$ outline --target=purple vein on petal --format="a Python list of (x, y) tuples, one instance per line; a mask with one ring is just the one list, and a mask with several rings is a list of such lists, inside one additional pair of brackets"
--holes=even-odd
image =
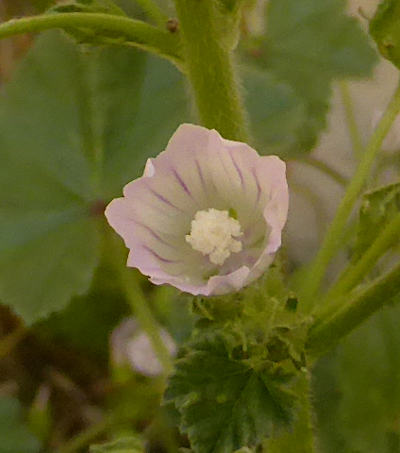
[(232, 151), (229, 151), (230, 156), (233, 164), (240, 178), (243, 189), (245, 184), (243, 174), (240, 168), (236, 162), (233, 156)]
[(161, 201), (170, 206), (182, 212), (184, 212), (182, 209), (175, 205), (170, 201), (162, 195), (157, 192), (152, 188), (149, 186), (147, 186), (150, 191)]
[(259, 202), (261, 194), (261, 188), (257, 175), (255, 167), (252, 167), (252, 173), (255, 179), (257, 187), (257, 192), (256, 205)]
[(175, 168), (173, 168), (171, 169), (174, 175), (178, 182), (181, 186), (187, 195), (193, 199), (194, 199), (192, 194), (191, 192)]
[(200, 165), (197, 159), (195, 159), (195, 161), (197, 169), (202, 185), (205, 192), (207, 192), (207, 188), (205, 182), (202, 170)]
[(150, 227), (134, 219), (129, 219), (131, 220), (139, 226), (145, 229), (156, 239), (163, 244), (174, 249), (176, 248), (171, 244), (166, 241), (157, 233)]
[(164, 263), (175, 264), (181, 262), (180, 260), (173, 260), (167, 259), (162, 257), (149, 247), (143, 244), (142, 243), (142, 248), (146, 250), (155, 257), (159, 260)]

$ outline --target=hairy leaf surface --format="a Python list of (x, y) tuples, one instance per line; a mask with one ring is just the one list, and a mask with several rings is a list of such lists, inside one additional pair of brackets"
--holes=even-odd
[(236, 450), (244, 446), (255, 446), (266, 436), (270, 436), (275, 428), (288, 425), (292, 416), (293, 395), (286, 388), (288, 376), (281, 374), (279, 370), (263, 369), (256, 370), (240, 360), (235, 360), (231, 355), (226, 340), (222, 334), (211, 334), (194, 340), (188, 353), (176, 363), (176, 372), (172, 378), (166, 396), (166, 401), (173, 400), (182, 415), (181, 429), (188, 434), (192, 448), (197, 453), (219, 453)]

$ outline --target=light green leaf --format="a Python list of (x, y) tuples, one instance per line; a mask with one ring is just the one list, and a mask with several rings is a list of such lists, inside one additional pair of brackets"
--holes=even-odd
[(360, 214), (356, 240), (353, 253), (353, 259), (356, 260), (365, 252), (376, 238), (377, 232), (381, 231), (384, 227), (394, 216), (400, 212), (400, 183), (386, 186), (368, 193), (364, 195), (360, 210)]
[[(365, 76), (369, 75), (376, 60), (374, 52), (368, 43), (367, 37), (362, 31), (355, 19), (346, 16), (344, 10), (345, 4), (343, 0), (270, 0), (267, 5), (267, 22), (265, 36), (260, 40), (259, 47), (252, 52), (251, 62), (266, 70), (282, 83), (287, 83), (301, 102), (301, 108), (305, 109), (300, 126), (296, 129), (296, 142), (286, 148), (286, 154), (304, 153), (314, 146), (320, 133), (326, 125), (326, 116), (328, 112), (332, 81), (336, 79)], [(289, 128), (294, 126), (289, 122)], [(267, 121), (264, 128), (268, 128)]]
[[(167, 63), (145, 58), (144, 54), (129, 48), (105, 48), (84, 52), (63, 35), (53, 32), (40, 37), (0, 97), (0, 297), (3, 302), (9, 305), (29, 323), (65, 307), (72, 296), (83, 294), (88, 290), (99, 256), (99, 217), (112, 197), (121, 193), (123, 185), (137, 176), (147, 157), (157, 154), (165, 145), (169, 137), (184, 117), (182, 82), (176, 70), (168, 68)], [(142, 92), (143, 81), (146, 76), (146, 83)]]
[(141, 441), (136, 437), (129, 436), (131, 437), (122, 438), (109, 443), (104, 444), (100, 445), (94, 445), (90, 447), (90, 453), (144, 453), (144, 449)]
[(4, 396), (0, 396), (0, 453), (39, 453), (41, 447), (39, 442), (28, 429), (22, 420), (22, 416), (20, 406), (17, 400), (13, 398)]
[(283, 372), (281, 368), (269, 362), (254, 368), (244, 360), (234, 357), (233, 350), (241, 357), (241, 353), (232, 346), (230, 337), (220, 332), (208, 332), (194, 339), (190, 344), (185, 355), (177, 361), (175, 374), (171, 377), (165, 401), (173, 401), (182, 416), (181, 429), (188, 434), (194, 453), (220, 453), (237, 450), (242, 447), (257, 445), (264, 437), (270, 436), (276, 429), (290, 425), (295, 398), (288, 388), (292, 376)]
[(379, 5), (375, 15), (370, 22), (370, 32), (377, 44), (382, 55), (389, 60), (400, 69), (400, 0), (384, 0)]

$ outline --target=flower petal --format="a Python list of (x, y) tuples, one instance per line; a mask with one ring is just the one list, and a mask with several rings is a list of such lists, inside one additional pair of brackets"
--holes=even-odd
[[(129, 250), (128, 265), (137, 268), (155, 284), (169, 284), (189, 293), (206, 295), (223, 294), (238, 290), (260, 276), (272, 262), (274, 254), (281, 244), (281, 233), (286, 221), (288, 206), (288, 190), (285, 174), (285, 164), (276, 156), (261, 157), (246, 144), (223, 139), (215, 130), (209, 130), (199, 126), (185, 124), (180, 126), (169, 142), (166, 150), (154, 159), (149, 159), (142, 177), (126, 185), (124, 189), (124, 197), (112, 201), (106, 209), (106, 215), (110, 224), (124, 239)], [(233, 210), (242, 228), (242, 251), (231, 254), (222, 266), (218, 267), (210, 262), (209, 258), (191, 247), (185, 239), (191, 228), (191, 224), (196, 212), (210, 209)]]

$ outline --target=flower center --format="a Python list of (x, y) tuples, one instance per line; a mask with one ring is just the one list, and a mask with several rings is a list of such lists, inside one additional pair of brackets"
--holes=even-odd
[(228, 211), (211, 208), (212, 209), (198, 211), (191, 223), (191, 232), (185, 238), (187, 242), (191, 245), (193, 249), (200, 252), (204, 255), (209, 255), (209, 259), (213, 264), (222, 265), (225, 261), (232, 253), (236, 253), (242, 251), (242, 243), (234, 238), (242, 236), (241, 225), (237, 220), (229, 216)]

